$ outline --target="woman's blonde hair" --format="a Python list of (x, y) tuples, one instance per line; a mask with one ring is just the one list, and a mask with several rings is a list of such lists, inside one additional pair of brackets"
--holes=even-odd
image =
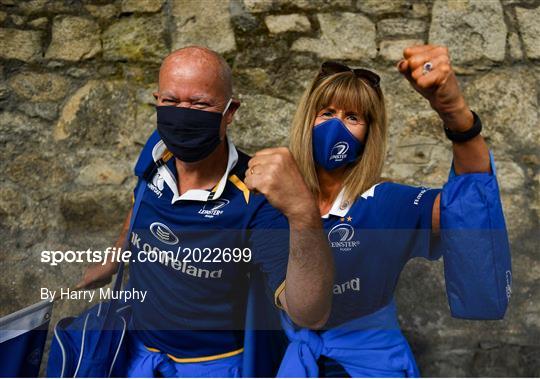
[(344, 182), (345, 192), (345, 198), (352, 201), (380, 180), (386, 152), (387, 138), (387, 119), (383, 94), (379, 87), (375, 88), (367, 81), (357, 76), (351, 71), (346, 71), (333, 74), (327, 77), (318, 76), (304, 93), (300, 101), (293, 120), (290, 141), (290, 149), (309, 188), (317, 196), (320, 192), (312, 149), (312, 130), (318, 112), (328, 106), (333, 105), (341, 109), (354, 110), (364, 117), (368, 128), (364, 142), (365, 146), (362, 155), (356, 162), (349, 165)]

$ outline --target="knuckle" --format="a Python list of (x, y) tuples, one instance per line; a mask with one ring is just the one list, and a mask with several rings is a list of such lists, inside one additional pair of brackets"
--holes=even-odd
[(416, 67), (423, 63), (423, 62), (422, 58), (417, 55), (415, 56), (414, 56), (409, 59), (409, 63), (410, 67)]
[(447, 64), (442, 64), (440, 68), (441, 72), (443, 72), (445, 74), (449, 74), (451, 71), (451, 69), (449, 65)]
[(436, 51), (437, 55), (439, 55), (443, 56), (444, 55), (448, 55), (448, 48), (445, 46), (439, 46), (435, 49), (435, 53)]

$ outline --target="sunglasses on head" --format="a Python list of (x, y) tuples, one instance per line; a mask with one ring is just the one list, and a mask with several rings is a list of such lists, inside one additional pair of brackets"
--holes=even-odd
[(380, 80), (380, 76), (373, 72), (369, 70), (360, 68), (356, 69), (352, 69), (346, 65), (339, 62), (333, 61), (327, 61), (322, 63), (317, 79), (317, 81), (321, 80), (325, 78), (334, 74), (345, 72), (352, 72), (357, 78), (364, 79), (375, 89), (379, 88)]

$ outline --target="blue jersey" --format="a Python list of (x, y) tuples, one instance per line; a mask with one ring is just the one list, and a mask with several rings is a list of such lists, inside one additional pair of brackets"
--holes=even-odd
[(228, 145), (229, 154), (226, 172), (214, 188), (191, 190), (181, 195), (178, 193), (177, 176), (174, 160), (155, 132), (150, 138), (140, 156), (134, 172), (145, 181), (139, 180), (139, 185), (147, 185), (130, 238), (130, 251), (140, 252), (130, 266), (130, 285), (135, 289), (148, 291), (146, 301), (133, 303), (133, 330), (148, 348), (169, 354), (180, 362), (204, 361), (232, 355), (242, 352), (244, 323), (249, 274), (254, 268), (263, 271), (276, 299), (284, 287), (289, 247), (288, 220), (267, 202), (263, 196), (250, 193), (242, 181), (249, 157), (238, 151), (229, 140)]
[(335, 280), (333, 288), (333, 306), (326, 328), (331, 328), (356, 318), (370, 314), (389, 304), (393, 297), (400, 273), (408, 260), (415, 256), (422, 256), (429, 259), (437, 259), (440, 255), (436, 247), (437, 241), (431, 235), (432, 211), (433, 203), (440, 190), (415, 187), (387, 182), (383, 182), (372, 187), (352, 203), (345, 202), (343, 190), (338, 196), (328, 214), (323, 217), (323, 224), (334, 256), (335, 268)]

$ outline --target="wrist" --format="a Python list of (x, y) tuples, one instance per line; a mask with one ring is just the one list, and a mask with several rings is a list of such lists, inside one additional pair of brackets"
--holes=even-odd
[(318, 210), (317, 205), (312, 195), (301, 201), (295, 201), (295, 207), (285, 214), (288, 220), (291, 227), (295, 226), (299, 227), (303, 227), (316, 226), (320, 224), (320, 214)]
[(474, 120), (473, 114), (463, 99), (456, 105), (450, 108), (443, 111), (436, 110), (440, 117), (443, 122), (445, 128), (455, 132), (464, 132), (468, 130), (473, 126)]

